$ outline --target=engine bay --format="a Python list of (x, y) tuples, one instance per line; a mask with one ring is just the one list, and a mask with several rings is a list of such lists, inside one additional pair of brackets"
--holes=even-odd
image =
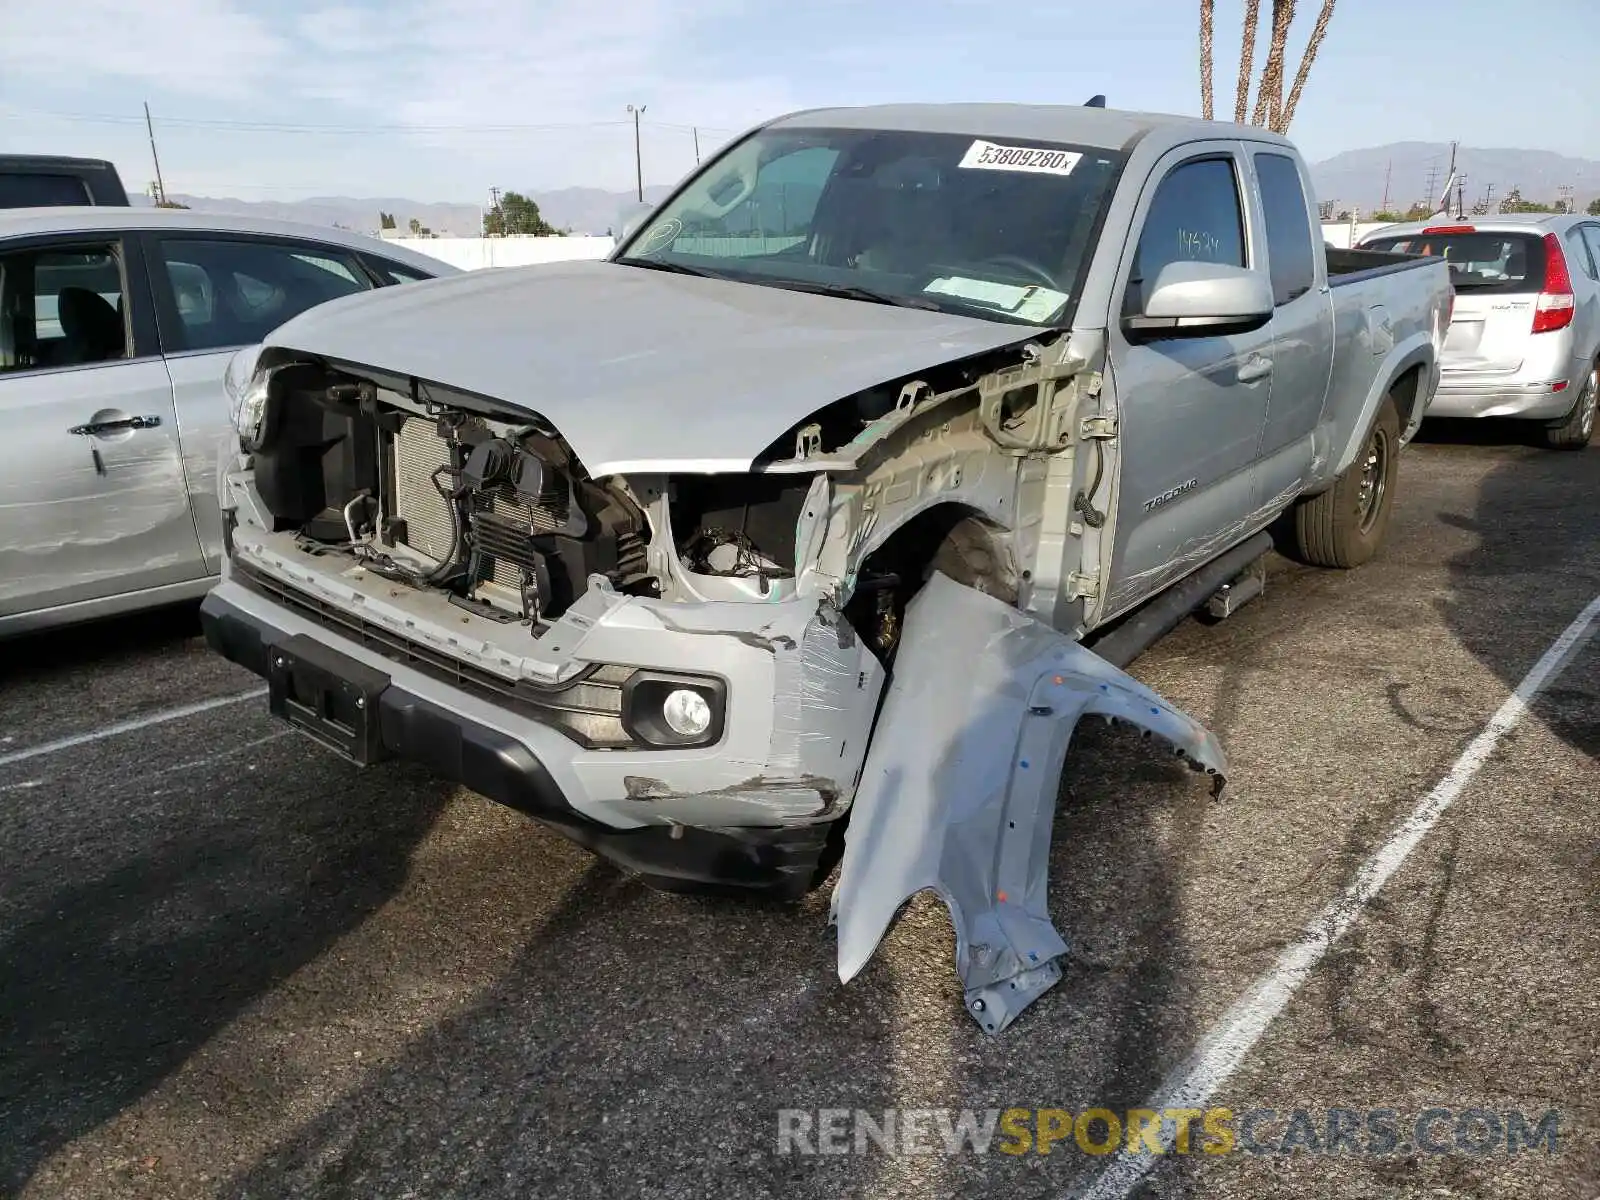
[[(346, 555), (379, 577), (442, 595), (465, 611), (505, 624), (522, 623), (538, 637), (584, 593), (592, 577), (601, 576), (618, 593), (651, 597), (672, 596), (676, 576), (741, 582), (749, 599), (770, 598), (779, 581), (794, 579), (797, 526), (811, 481), (803, 476), (662, 476), (643, 481), (590, 477), (555, 430), (523, 413), (493, 413), (486, 404), (440, 403), (415, 384), (409, 396), (316, 364), (296, 362), (274, 372), (259, 444), (253, 452), (255, 485), (274, 532), (293, 531), (298, 549), (318, 556)], [(652, 538), (659, 534), (660, 551), (652, 561)]]
[(386, 399), (375, 385), (305, 364), (288, 367), (276, 376), (260, 446), (254, 453), (256, 486), (277, 530), (295, 530), (300, 548), (318, 554), (346, 553), (379, 577), (447, 594), (451, 602), (496, 621), (527, 623), (537, 633), (583, 594), (590, 576), (602, 575), (621, 593), (659, 596), (660, 582), (645, 569), (650, 522), (620, 482), (589, 479), (555, 432), (535, 422), (511, 422), (418, 397)]

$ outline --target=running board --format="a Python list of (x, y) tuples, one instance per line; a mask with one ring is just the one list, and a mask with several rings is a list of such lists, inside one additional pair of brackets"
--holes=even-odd
[(1255, 564), (1272, 548), (1272, 537), (1263, 530), (1174, 584), (1118, 623), (1114, 629), (1087, 643), (1088, 648), (1115, 666), (1126, 667), (1195, 611), (1205, 605), (1219, 590)]
[(966, 1009), (987, 1033), (997, 1033), (1060, 978), (1059, 958), (1068, 948), (1047, 915), (1051, 826), (1072, 731), (1086, 712), (1129, 722), (1167, 741), (1192, 769), (1209, 774), (1219, 794), (1227, 767), (1217, 739), (1198, 723), (1082, 645), (1000, 601), (936, 573), (908, 606), (893, 673), (853, 806), (839, 878), (832, 896), (830, 920), (837, 928), (839, 978), (847, 982), (864, 967), (913, 894), (932, 889), (947, 905), (956, 933), (956, 966), (964, 987)]

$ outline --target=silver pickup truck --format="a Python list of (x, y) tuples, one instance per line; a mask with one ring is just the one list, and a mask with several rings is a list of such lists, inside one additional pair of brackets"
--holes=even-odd
[(1155, 732), (1219, 785), (1226, 765), (1213, 736), (1118, 669), (1152, 637), (1207, 600), (1242, 594), (1280, 516), (1300, 557), (1334, 568), (1360, 565), (1379, 548), (1395, 500), (1397, 455), (1433, 397), (1452, 292), (1441, 260), (1323, 250), (1303, 163), (1287, 141), (1254, 128), (1087, 108), (958, 105), (839, 109), (784, 116), (739, 138), (626, 233), (609, 261), (484, 272), (330, 303), (284, 325), (229, 368), (239, 430), (220, 467), (229, 559), (202, 612), (212, 646), (270, 680), (271, 709), (359, 764), (401, 756), (532, 815), (659, 886), (803, 895), (841, 866), (833, 897), (843, 978), (861, 968), (909, 894), (931, 887), (950, 905), (970, 1012), (994, 1032), (1055, 980), (1064, 946), (1044, 907), (1051, 814), (1069, 736), (1087, 711)]

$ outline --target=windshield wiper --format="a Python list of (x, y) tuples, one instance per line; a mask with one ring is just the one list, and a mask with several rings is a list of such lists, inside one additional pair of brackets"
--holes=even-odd
[(825, 295), (873, 303), (931, 311), (947, 311), (940, 303), (926, 298), (883, 292), (857, 285), (831, 284), (809, 281), (752, 277), (747, 281), (762, 285), (809, 293)]
[(638, 257), (627, 257), (616, 260), (619, 264), (704, 278), (726, 279), (729, 277), (724, 273), (671, 261)]

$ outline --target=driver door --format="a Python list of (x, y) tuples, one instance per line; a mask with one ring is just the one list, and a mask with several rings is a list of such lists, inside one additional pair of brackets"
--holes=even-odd
[(1143, 335), (1131, 340), (1120, 318), (1140, 314), (1146, 289), (1164, 266), (1177, 261), (1208, 261), (1266, 271), (1265, 238), (1245, 181), (1249, 178), (1238, 142), (1186, 145), (1157, 164), (1141, 196), (1117, 279), (1108, 337), (1109, 376), (1119, 417), (1117, 507), (1110, 565), (1097, 623), (1123, 612), (1182, 578), (1253, 531), (1249, 522), (1257, 502), (1257, 457), (1272, 394), (1272, 322), (1244, 333), (1172, 332), (1170, 336)]

